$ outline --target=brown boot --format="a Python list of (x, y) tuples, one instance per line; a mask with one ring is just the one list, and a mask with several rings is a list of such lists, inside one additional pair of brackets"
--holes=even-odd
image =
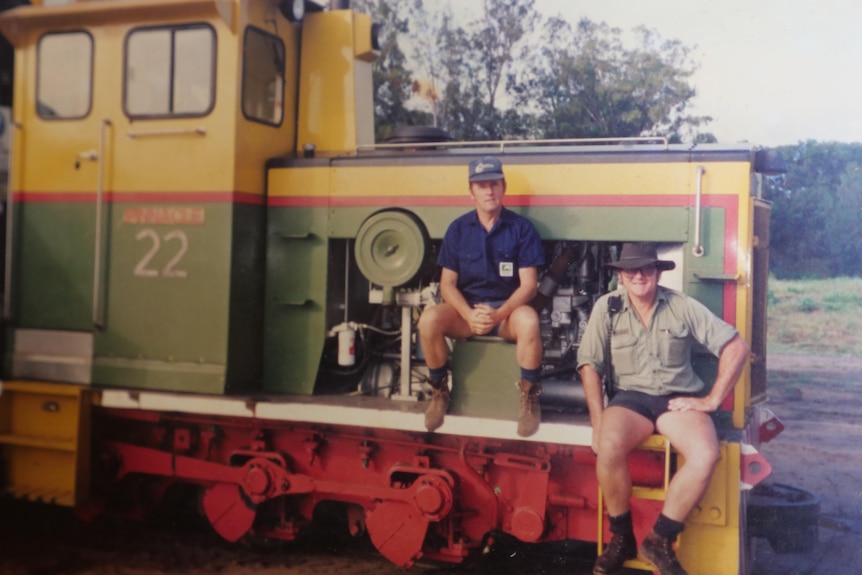
[(634, 534), (631, 532), (625, 535), (615, 533), (606, 547), (602, 555), (597, 558), (594, 564), (593, 571), (593, 575), (614, 575), (621, 572), (624, 562), (629, 559), (634, 559), (637, 555), (637, 546)]
[(671, 541), (661, 537), (653, 531), (644, 539), (639, 552), (639, 559), (653, 564), (661, 575), (688, 575), (682, 567), (677, 558), (673, 549)]
[(521, 379), (518, 384), (520, 392), (520, 405), (517, 423), (517, 432), (519, 436), (526, 437), (533, 435), (538, 429), (541, 421), (541, 410), (539, 400), (539, 396), (542, 389), (541, 384), (534, 383), (524, 379)]
[(448, 409), (450, 397), (450, 393), (446, 376), (439, 380), (432, 380), (428, 382), (432, 389), (431, 394), (431, 400), (425, 412), (425, 426), (428, 431), (434, 431), (440, 427), (443, 423), (445, 414)]

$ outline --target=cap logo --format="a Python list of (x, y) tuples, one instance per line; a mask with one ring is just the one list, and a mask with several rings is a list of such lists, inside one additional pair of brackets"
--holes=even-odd
[(486, 170), (490, 170), (496, 168), (495, 164), (489, 163), (484, 163), (480, 162), (475, 166), (474, 173), (478, 174), (482, 173)]

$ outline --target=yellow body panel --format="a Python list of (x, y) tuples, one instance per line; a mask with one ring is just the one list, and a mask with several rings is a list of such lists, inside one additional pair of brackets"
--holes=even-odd
[(13, 496), (71, 506), (77, 505), (86, 500), (89, 491), (90, 441), (90, 409), (96, 393), (87, 387), (73, 385), (29, 382), (5, 382), (0, 395), (0, 449), (5, 477), (0, 478), (0, 484)]
[(307, 145), (313, 145), (318, 151), (335, 152), (353, 152), (357, 146), (373, 144), (373, 112), (371, 74), (371, 62), (373, 56), (369, 51), (370, 45), (355, 36), (360, 33), (370, 34), (371, 27), (367, 16), (345, 10), (307, 14), (303, 27), (303, 46), (300, 72), (297, 152)]
[[(575, 164), (507, 165), (505, 169), (507, 184), (507, 196), (531, 196), (535, 195), (566, 196), (598, 195), (619, 196), (648, 195), (652, 196), (694, 194), (691, 184), (696, 167), (689, 163), (650, 163), (610, 164)], [(384, 167), (344, 166), (275, 170), (270, 176), (270, 197), (302, 196), (342, 198), (369, 196), (388, 198), (429, 196), (438, 197), (468, 196), (469, 191), (466, 165), (436, 165), (430, 178), (428, 166), (388, 166)], [(747, 166), (711, 164), (709, 169), (711, 177), (721, 178), (726, 182), (748, 177)], [(705, 190), (703, 195), (738, 195), (740, 186), (726, 184), (713, 190)], [(312, 173), (320, 175), (310, 179)]]
[[(133, 0), (110, 12), (92, 2), (13, 11), (0, 18), (0, 27), (17, 45), (14, 122), (27, 128), (17, 135), (15, 144), (17, 165), (12, 189), (30, 194), (95, 193), (101, 170), (105, 191), (113, 193), (232, 193), (237, 191), (262, 196), (264, 188), (264, 162), (269, 158), (287, 153), (294, 147), (296, 91), (299, 35), (297, 26), (271, 23), (276, 10), (269, 2), (159, 0), (153, 3)], [(209, 114), (199, 117), (150, 118), (131, 120), (123, 109), (123, 50), (119, 49), (130, 30), (146, 26), (170, 25), (185, 22), (211, 25), (216, 37), (215, 106)], [(37, 44), (44, 31), (79, 30), (84, 23), (91, 24), (93, 12), (100, 12), (100, 25), (84, 28), (93, 41), (92, 108), (85, 118), (56, 121), (39, 119), (32, 91), (35, 87)], [(243, 32), (249, 25), (279, 36), (285, 45), (284, 119), (279, 127), (246, 120), (241, 112), (241, 83), (236, 81), (242, 69)]]

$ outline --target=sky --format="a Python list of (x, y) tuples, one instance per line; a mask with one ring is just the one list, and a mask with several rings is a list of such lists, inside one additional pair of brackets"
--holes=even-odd
[[(679, 40), (691, 50), (691, 59), (700, 66), (691, 81), (697, 92), (690, 109), (692, 114), (713, 116), (714, 121), (702, 130), (711, 132), (723, 143), (747, 142), (767, 146), (789, 145), (811, 139), (821, 141), (862, 142), (862, 0), (535, 0), (536, 9), (545, 17), (561, 16), (573, 24), (583, 17), (628, 31), (642, 25), (656, 31), (662, 38)], [(481, 9), (481, 0), (451, 0), (455, 3)]]

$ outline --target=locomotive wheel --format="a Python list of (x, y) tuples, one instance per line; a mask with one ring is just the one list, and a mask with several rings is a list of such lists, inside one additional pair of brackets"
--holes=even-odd
[(373, 283), (386, 287), (395, 287), (400, 286), (412, 280), (424, 264), (430, 241), (424, 225), (418, 217), (408, 211), (396, 209), (389, 209), (374, 213), (364, 221), (356, 235), (355, 248), (355, 255), (358, 266), (363, 275)]

